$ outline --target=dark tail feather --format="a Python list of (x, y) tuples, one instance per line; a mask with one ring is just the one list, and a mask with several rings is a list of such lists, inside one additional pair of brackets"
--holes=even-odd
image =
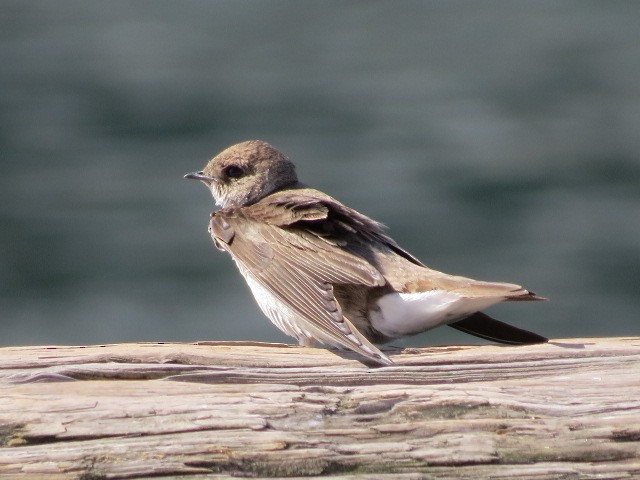
[(494, 319), (487, 315), (481, 312), (476, 313), (462, 320), (449, 324), (449, 326), (469, 334), (495, 342), (514, 345), (520, 345), (546, 343), (548, 339), (535, 333), (524, 330)]

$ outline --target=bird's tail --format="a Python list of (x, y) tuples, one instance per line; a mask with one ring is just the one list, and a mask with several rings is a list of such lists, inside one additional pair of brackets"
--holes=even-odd
[[(449, 324), (449, 326), (472, 335), (499, 343), (514, 345), (522, 345), (546, 343), (548, 339), (535, 333), (522, 329), (513, 326), (495, 319), (481, 312), (476, 312), (470, 316), (458, 321)], [(529, 300), (536, 300), (541, 298), (526, 298)]]

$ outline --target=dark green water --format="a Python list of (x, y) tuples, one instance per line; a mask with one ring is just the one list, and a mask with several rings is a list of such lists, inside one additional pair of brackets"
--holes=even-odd
[[(204, 187), (181, 179), (229, 144), (257, 137), (275, 144), (297, 162), (300, 178), (388, 225), (397, 241), (433, 268), (479, 278), (517, 282), (551, 299), (548, 303), (504, 305), (490, 309), (493, 315), (549, 336), (639, 335), (640, 329), (640, 2), (393, 2), (25, 1), (0, 1), (0, 344), (85, 344), (130, 341), (168, 341), (232, 339), (286, 340), (259, 312), (230, 259), (213, 248), (205, 228), (212, 201)], [(413, 344), (474, 341), (469, 337), (447, 328), (412, 339)]]

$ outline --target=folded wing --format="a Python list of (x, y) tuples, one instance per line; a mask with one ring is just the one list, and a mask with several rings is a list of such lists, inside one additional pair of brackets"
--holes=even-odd
[(389, 364), (393, 363), (365, 338), (343, 315), (341, 308), (334, 295), (333, 284), (362, 285), (368, 287), (382, 287), (386, 280), (374, 267), (364, 260), (329, 243), (325, 240), (303, 229), (297, 228), (293, 229), (284, 227), (245, 215), (241, 212), (226, 213), (221, 211), (213, 215), (210, 226), (211, 233), (217, 245), (230, 253), (236, 262), (269, 293), (289, 307), (296, 315), (297, 329), (305, 332), (307, 336), (331, 345), (347, 347), (379, 363)]

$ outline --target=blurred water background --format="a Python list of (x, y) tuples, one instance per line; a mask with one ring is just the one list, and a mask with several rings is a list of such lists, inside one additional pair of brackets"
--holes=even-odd
[[(517, 282), (551, 299), (548, 303), (501, 305), (490, 309), (495, 316), (552, 337), (639, 335), (640, 331), (640, 3), (636, 1), (396, 1), (392, 2), (204, 1), (1, 1), (0, 11), (0, 344), (86, 344), (137, 341), (248, 340), (289, 341), (262, 316), (230, 259), (213, 248), (205, 227), (213, 202), (202, 185), (181, 179), (183, 174), (201, 168), (208, 158), (232, 143), (256, 137), (273, 143), (296, 161), (300, 178), (388, 225), (397, 241), (433, 268), (477, 278)], [(445, 327), (398, 344), (471, 343), (475, 339)]]

